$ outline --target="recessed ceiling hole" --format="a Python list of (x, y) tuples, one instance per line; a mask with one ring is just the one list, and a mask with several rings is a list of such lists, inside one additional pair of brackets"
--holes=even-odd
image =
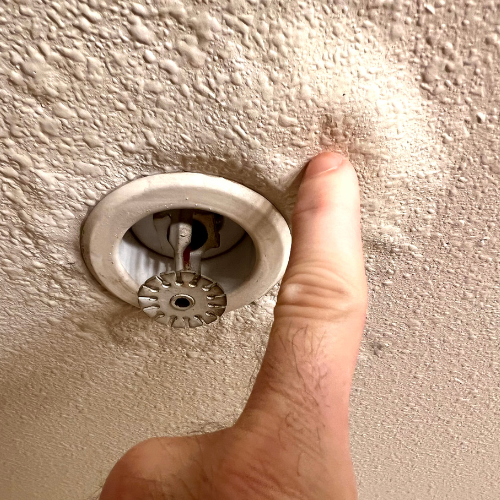
[[(143, 307), (138, 292), (144, 293), (144, 297), (158, 296), (159, 307), (169, 310), (161, 322), (170, 325), (171, 309), (175, 309), (178, 317), (175, 327), (181, 327), (181, 319), (198, 315), (205, 319), (204, 306), (208, 307), (206, 295), (225, 295), (228, 311), (244, 306), (266, 293), (283, 275), (290, 249), (291, 237), (287, 222), (269, 201), (245, 186), (220, 177), (189, 172), (179, 172), (168, 174), (158, 174), (134, 180), (109, 193), (90, 213), (82, 230), (82, 250), (85, 261), (91, 272), (109, 291), (130, 304)], [(207, 285), (204, 280), (198, 287), (197, 276), (219, 285), (221, 292), (217, 294), (203, 290)], [(190, 273), (178, 288), (176, 281), (178, 272)], [(175, 229), (176, 234), (168, 234), (171, 226)], [(218, 306), (220, 301), (215, 296), (215, 303), (210, 306)], [(178, 244), (182, 235), (182, 246)], [(217, 319), (217, 313), (210, 318)], [(180, 293), (185, 288), (187, 293)]]

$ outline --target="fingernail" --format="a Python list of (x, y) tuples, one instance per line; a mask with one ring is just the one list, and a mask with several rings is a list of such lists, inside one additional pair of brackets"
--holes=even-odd
[(314, 177), (323, 173), (338, 169), (346, 160), (344, 156), (339, 153), (333, 152), (325, 152), (319, 154), (310, 161), (306, 169), (305, 173), (304, 178)]

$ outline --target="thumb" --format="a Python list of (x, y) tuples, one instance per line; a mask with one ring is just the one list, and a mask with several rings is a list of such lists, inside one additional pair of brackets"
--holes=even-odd
[[(268, 453), (275, 441), (311, 451), (328, 465), (328, 472), (314, 477), (321, 482), (326, 477), (331, 478), (330, 491), (343, 491), (337, 498), (352, 498), (352, 492), (355, 488), (349, 450), (348, 413), (350, 388), (366, 314), (367, 290), (360, 227), (359, 191), (356, 173), (350, 162), (338, 153), (322, 153), (309, 163), (300, 187), (292, 222), (292, 248), (289, 264), (282, 283), (275, 310), (275, 318), (265, 355), (251, 394), (237, 425), (260, 433), (263, 441), (259, 446)], [(294, 449), (285, 456), (294, 457)]]
[(276, 322), (286, 321), (298, 327), (318, 321), (331, 321), (350, 311), (357, 312), (366, 308), (366, 283), (360, 225), (360, 198), (356, 172), (348, 160), (338, 153), (322, 153), (314, 158), (308, 165), (300, 187), (292, 221), (292, 248), (288, 267), (283, 280), (275, 312)]

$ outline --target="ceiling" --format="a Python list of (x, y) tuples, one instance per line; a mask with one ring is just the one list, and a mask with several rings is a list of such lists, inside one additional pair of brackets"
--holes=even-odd
[(146, 437), (211, 431), (232, 424), (243, 407), (265, 348), (277, 289), (239, 311), (225, 314), (217, 325), (187, 332), (170, 331), (107, 293), (89, 276), (79, 252), (79, 231), (87, 212), (109, 191), (135, 178), (160, 172), (195, 171), (220, 175), (240, 182), (268, 197), (286, 217), (291, 213), (301, 168), (315, 153), (327, 149), (347, 153), (359, 172), (363, 209), (363, 233), (370, 290), (370, 310), (352, 394), (352, 444), (361, 500), (497, 500), (500, 464), (499, 199), (500, 18), (497, 4), (487, 1), (319, 1), (273, 0), (124, 2), (11, 0), (0, 5), (0, 224), (2, 308), (0, 312), (0, 495), (1, 500), (88, 500), (96, 497), (112, 464), (131, 446)]

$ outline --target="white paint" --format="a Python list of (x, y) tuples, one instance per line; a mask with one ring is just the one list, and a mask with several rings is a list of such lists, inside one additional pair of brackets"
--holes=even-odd
[[(266, 343), (276, 291), (239, 312), (224, 316), (217, 329), (173, 336), (95, 286), (79, 255), (79, 229), (88, 209), (113, 189), (141, 175), (184, 170), (219, 175), (241, 182), (265, 196), (285, 214), (290, 214), (300, 168), (320, 149), (342, 150), (357, 166), (362, 190), (364, 238), (371, 307), (352, 398), (352, 438), (361, 500), (498, 499), (499, 311), (499, 62), (496, 6), (486, 2), (341, 2), (321, 1), (150, 2), (146, 4), (67, 0), (50, 3), (5, 2), (0, 8), (0, 142), (2, 297), (0, 348), (0, 499), (87, 500), (99, 488), (113, 462), (132, 444), (149, 436), (209, 430), (231, 424), (241, 410)], [(172, 61), (176, 66), (160, 67), (160, 61)]]

